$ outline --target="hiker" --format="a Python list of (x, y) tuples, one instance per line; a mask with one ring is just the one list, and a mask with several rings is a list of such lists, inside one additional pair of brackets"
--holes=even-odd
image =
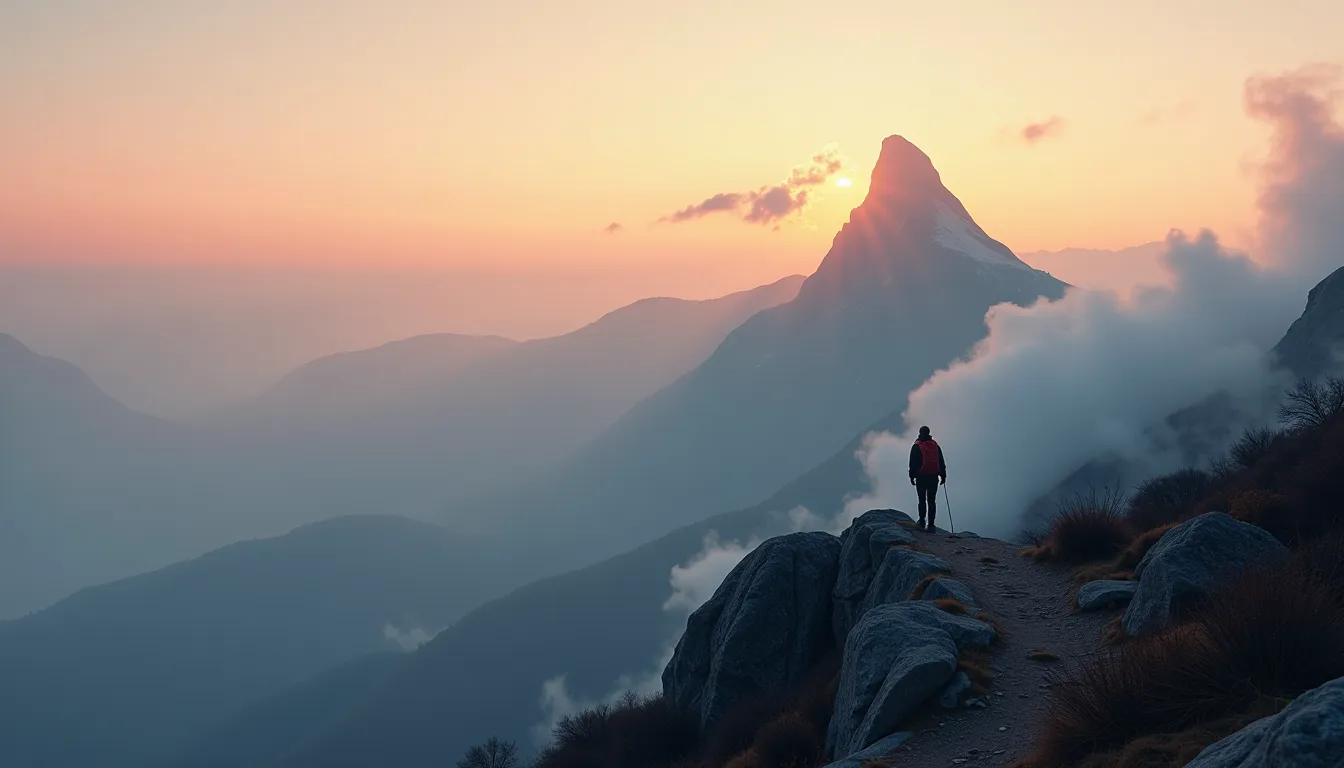
[(941, 447), (933, 440), (929, 426), (922, 426), (919, 431), (919, 435), (911, 450), (909, 464), (909, 475), (912, 485), (916, 486), (918, 495), (919, 529), (931, 532), (936, 531), (934, 524), (936, 513), (936, 494), (940, 480), (945, 485), (947, 474), (946, 465)]

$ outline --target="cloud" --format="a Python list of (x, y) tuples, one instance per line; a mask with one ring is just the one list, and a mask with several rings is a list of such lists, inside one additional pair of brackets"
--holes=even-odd
[(686, 222), (717, 213), (732, 213), (747, 223), (773, 225), (803, 209), (809, 201), (809, 188), (819, 186), (843, 167), (843, 161), (836, 148), (831, 146), (813, 156), (807, 164), (794, 167), (784, 181), (777, 184), (764, 186), (752, 191), (718, 193), (696, 204), (690, 205), (664, 217), (660, 221), (672, 223)]
[(1258, 201), (1261, 217), (1258, 248), (1277, 263), (1301, 271), (1313, 284), (1344, 263), (1344, 128), (1337, 119), (1341, 100), (1341, 67), (1329, 65), (1313, 65), (1284, 75), (1250, 78), (1245, 89), (1245, 111), (1271, 126), (1272, 132), (1269, 154), (1259, 169), (1261, 186)]
[(1020, 129), (1020, 135), (1023, 141), (1030, 145), (1034, 145), (1043, 140), (1057, 135), (1064, 129), (1066, 121), (1062, 117), (1055, 115), (1043, 121), (1029, 124)]
[(386, 641), (403, 651), (412, 651), (432, 639), (437, 632), (429, 632), (420, 627), (416, 626), (402, 629), (389, 623), (383, 627), (383, 636)]
[[(1271, 152), (1261, 171), (1258, 262), (1223, 247), (1211, 232), (1192, 237), (1175, 231), (1167, 240), (1163, 264), (1173, 277), (1169, 286), (1140, 288), (1127, 303), (1110, 292), (1069, 291), (1063, 299), (1024, 308), (1000, 304), (987, 314), (988, 335), (967, 358), (936, 374), (910, 396), (905, 424), (929, 423), (947, 451), (952, 508), (958, 526), (989, 535), (1013, 536), (1028, 504), (1054, 488), (1086, 460), (1108, 456), (1125, 459), (1151, 474), (1175, 469), (1184, 461), (1163, 433), (1165, 417), (1220, 391), (1231, 394), (1247, 421), (1269, 420), (1264, 395), (1284, 385), (1283, 374), (1271, 370), (1268, 352), (1302, 308), (1306, 290), (1344, 259), (1344, 137), (1333, 115), (1338, 70), (1312, 68), (1286, 75), (1251, 79), (1246, 86), (1246, 110), (1272, 128)], [(848, 514), (878, 506), (908, 506), (911, 499), (906, 466), (913, 433), (869, 435), (859, 453), (873, 491), (849, 504)]]
[(603, 229), (604, 233), (609, 235), (616, 234), (623, 231), (626, 228), (620, 222), (612, 222)]

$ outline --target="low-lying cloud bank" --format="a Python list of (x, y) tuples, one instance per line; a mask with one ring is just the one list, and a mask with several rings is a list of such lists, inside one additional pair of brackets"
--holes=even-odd
[(1192, 237), (1173, 231), (1162, 260), (1173, 276), (1170, 286), (1139, 289), (1128, 303), (1111, 293), (1071, 292), (1062, 299), (1025, 308), (1006, 305), (993, 308), (987, 317), (989, 336), (964, 360), (938, 373), (912, 394), (906, 415), (907, 434), (870, 434), (859, 456), (872, 482), (873, 492), (846, 505), (851, 515), (876, 506), (909, 506), (908, 453), (918, 425), (929, 424), (948, 454), (952, 510), (961, 526), (987, 535), (1010, 536), (1018, 531), (1023, 510), (1090, 459), (1116, 456), (1154, 473), (1175, 469), (1183, 460), (1153, 439), (1168, 415), (1222, 391), (1235, 397), (1249, 416), (1263, 418), (1262, 394), (1284, 383), (1268, 353), (1301, 309), (1307, 289), (1344, 262), (1344, 132), (1335, 118), (1339, 69), (1312, 67), (1286, 75), (1250, 79), (1244, 92), (1247, 113), (1270, 124), (1273, 134), (1269, 157), (1262, 166), (1257, 260), (1225, 250), (1211, 232)]

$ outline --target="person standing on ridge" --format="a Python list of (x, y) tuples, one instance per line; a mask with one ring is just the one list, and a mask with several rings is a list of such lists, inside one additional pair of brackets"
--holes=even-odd
[(909, 462), (909, 476), (912, 484), (917, 488), (919, 518), (918, 523), (920, 530), (935, 531), (936, 503), (937, 488), (940, 483), (945, 484), (947, 475), (946, 464), (941, 447), (932, 438), (930, 428), (923, 425), (919, 431), (919, 435), (911, 450)]

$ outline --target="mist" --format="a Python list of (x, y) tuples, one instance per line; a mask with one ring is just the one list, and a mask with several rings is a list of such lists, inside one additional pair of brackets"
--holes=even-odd
[(1164, 447), (1162, 419), (1219, 392), (1229, 394), (1250, 423), (1269, 421), (1264, 394), (1288, 383), (1284, 373), (1276, 370), (1269, 351), (1302, 308), (1305, 291), (1340, 264), (1344, 230), (1344, 133), (1336, 121), (1332, 88), (1337, 80), (1335, 70), (1311, 68), (1281, 76), (1252, 78), (1245, 87), (1246, 113), (1269, 124), (1272, 134), (1270, 154), (1260, 167), (1260, 217), (1256, 258), (1224, 248), (1212, 232), (1170, 234), (1161, 258), (1170, 284), (1137, 288), (1127, 302), (1115, 291), (1071, 290), (1063, 299), (1024, 307), (995, 306), (986, 317), (989, 333), (967, 358), (934, 375), (911, 395), (903, 435), (880, 433), (868, 436), (859, 454), (873, 490), (846, 505), (850, 517), (872, 507), (910, 505), (914, 499), (907, 475), (909, 449), (920, 425), (929, 425), (947, 454), (949, 480), (942, 501), (960, 527), (996, 537), (1011, 537), (1020, 530), (1023, 510), (1091, 458), (1119, 457), (1150, 475), (1177, 469), (1186, 458)]
[(0, 332), (12, 334), (36, 351), (78, 364), (104, 391), (138, 411), (173, 418), (194, 418), (257, 395), (293, 369), (316, 358), (424, 334), (448, 332), (526, 340), (568, 333), (615, 309), (651, 295), (702, 300), (759, 285), (752, 274), (705, 271), (701, 265), (642, 265), (532, 269), (240, 266), (36, 266), (4, 263), (0, 258)]

